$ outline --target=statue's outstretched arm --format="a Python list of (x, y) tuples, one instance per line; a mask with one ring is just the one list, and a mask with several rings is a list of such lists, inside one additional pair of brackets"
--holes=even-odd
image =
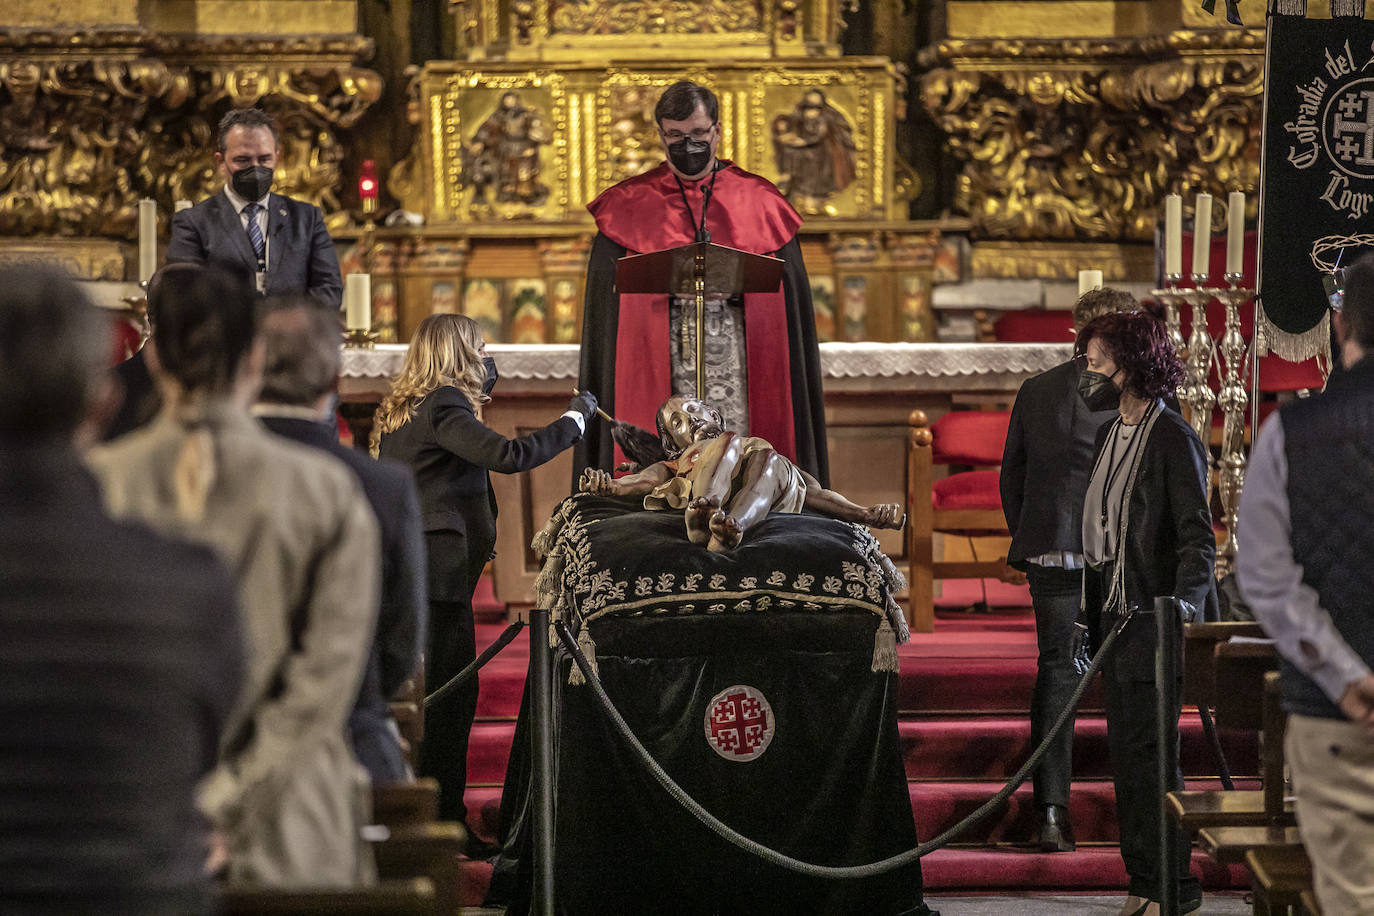
[(625, 495), (632, 496), (648, 494), (657, 486), (669, 480), (675, 472), (664, 462), (657, 462), (638, 472), (614, 479), (610, 473), (598, 468), (587, 468), (579, 484), (580, 491), (598, 495)]
[(838, 519), (879, 528), (901, 529), (905, 521), (905, 513), (898, 504), (879, 504), (869, 507), (863, 507), (851, 501), (838, 492), (822, 487), (817, 478), (798, 468), (807, 486), (803, 504), (806, 508)]

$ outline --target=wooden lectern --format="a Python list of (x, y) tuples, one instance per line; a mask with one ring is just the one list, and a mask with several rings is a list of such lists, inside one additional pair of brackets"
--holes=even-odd
[(696, 321), (695, 345), (696, 397), (704, 398), (704, 305), (706, 296), (777, 292), (782, 282), (783, 259), (748, 252), (707, 242), (695, 242), (678, 248), (622, 257), (617, 262), (616, 287), (617, 293), (685, 295), (694, 296)]

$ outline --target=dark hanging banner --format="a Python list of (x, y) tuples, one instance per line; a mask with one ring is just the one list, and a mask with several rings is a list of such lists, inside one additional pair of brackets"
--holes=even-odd
[(1351, 19), (1319, 20), (1277, 15), (1269, 18), (1262, 200), (1263, 224), (1260, 264), (1260, 296), (1275, 351), (1288, 359), (1303, 359), (1318, 353), (1328, 341), (1327, 318), (1328, 303), (1322, 283), (1323, 272), (1312, 261), (1314, 249), (1325, 264), (1347, 266), (1368, 250), (1350, 238), (1371, 231), (1374, 194), (1374, 23)]

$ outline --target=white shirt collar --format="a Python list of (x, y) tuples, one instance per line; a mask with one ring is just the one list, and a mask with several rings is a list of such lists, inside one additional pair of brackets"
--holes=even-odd
[[(234, 208), (236, 213), (242, 213), (243, 209), (247, 206), (249, 202), (234, 191), (231, 185), (226, 182), (224, 189), (227, 198)], [(270, 191), (260, 199), (257, 202), (265, 212), (268, 206), (270, 195)]]

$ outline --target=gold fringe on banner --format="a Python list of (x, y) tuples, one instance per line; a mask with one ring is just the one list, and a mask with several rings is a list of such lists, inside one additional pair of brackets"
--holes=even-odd
[(1272, 14), (1295, 16), (1306, 16), (1307, 8), (1307, 0), (1268, 0), (1268, 11)]
[(1330, 0), (1330, 11), (1333, 18), (1364, 18), (1365, 12), (1365, 0)]
[(1314, 357), (1318, 358), (1324, 375), (1329, 375), (1332, 358), (1331, 347), (1330, 312), (1325, 313), (1316, 326), (1302, 333), (1290, 333), (1277, 328), (1267, 317), (1261, 308), (1257, 308), (1257, 325), (1258, 329), (1256, 355), (1261, 357), (1270, 353), (1292, 362), (1301, 362)]

